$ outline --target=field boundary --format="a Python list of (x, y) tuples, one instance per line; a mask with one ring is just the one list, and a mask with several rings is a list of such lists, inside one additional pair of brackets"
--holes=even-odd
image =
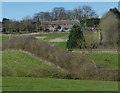
[(75, 50), (71, 51), (73, 52), (86, 53), (119, 53), (119, 51), (115, 49), (93, 49), (91, 50)]

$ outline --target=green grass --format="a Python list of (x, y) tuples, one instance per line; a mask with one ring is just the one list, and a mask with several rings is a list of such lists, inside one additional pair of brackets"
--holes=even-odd
[[(44, 39), (47, 40), (59, 38), (66, 38), (64, 39), (68, 38), (69, 34), (68, 32), (64, 32), (62, 33), (55, 33), (41, 34), (35, 34), (32, 36), (48, 36)], [(55, 44), (56, 46), (57, 47), (63, 50), (66, 50), (67, 49), (66, 42), (48, 42), (51, 44)]]
[(8, 65), (13, 69), (26, 69), (36, 66), (41, 66), (45, 68), (46, 68), (49, 66), (44, 63), (45, 62), (40, 61), (37, 59), (25, 53), (17, 51), (3, 51), (2, 54), (3, 58), (2, 56), (3, 60), (2, 58), (3, 62), (3, 65)]
[(3, 51), (2, 54), (2, 59), (3, 71), (5, 75), (6, 76), (10, 75), (11, 76), (26, 76), (41, 77), (50, 77), (55, 76), (53, 75), (57, 73), (58, 75), (61, 71), (55, 67), (51, 66), (40, 60), (32, 56), (22, 52), (16, 51)]
[(6, 41), (12, 37), (14, 36), (6, 35), (1, 35), (0, 38), (0, 43), (2, 43)]
[(65, 32), (61, 33), (54, 33), (42, 34), (34, 34), (31, 36), (48, 36), (44, 39), (49, 39), (62, 38), (68, 38), (69, 34), (68, 32)]
[[(109, 66), (113, 68), (118, 68), (118, 54), (116, 53), (93, 53), (95, 54), (91, 54), (92, 58), (96, 61), (100, 62), (104, 62)], [(107, 61), (106, 62), (106, 60), (107, 60)]]
[(66, 42), (50, 42), (48, 43), (53, 44), (60, 49), (64, 50), (68, 49), (67, 48)]
[[(0, 74), (2, 73), (2, 52), (0, 50)], [(0, 76), (0, 86), (2, 86), (2, 80), (1, 74)], [(0, 93), (1, 93), (2, 89), (2, 87), (0, 87)]]
[[(109, 67), (111, 67), (115, 69), (118, 69), (118, 54), (116, 53), (100, 53), (86, 54), (82, 54), (78, 52), (73, 53), (76, 55), (88, 57), (91, 58), (92, 57), (92, 58), (95, 62), (104, 63)], [(107, 62), (106, 60), (107, 58)], [(90, 56), (91, 56), (91, 57), (90, 57)]]
[(82, 80), (72, 80), (62, 79), (58, 79), (42, 78), (30, 78), (24, 77), (26, 78), (22, 77), (3, 77), (3, 91), (117, 91), (118, 89), (118, 82), (102, 81), (98, 81)]

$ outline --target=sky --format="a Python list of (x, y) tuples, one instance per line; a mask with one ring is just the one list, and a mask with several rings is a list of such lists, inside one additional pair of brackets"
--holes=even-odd
[(105, 13), (111, 8), (117, 7), (118, 9), (118, 3), (116, 2), (2, 2), (2, 4), (0, 2), (0, 8), (1, 6), (2, 5), (2, 18), (0, 18), (0, 21), (3, 17), (8, 18), (14, 20), (20, 20), (27, 16), (31, 16), (31, 17), (36, 13), (43, 11), (50, 11), (48, 12), (53, 11), (51, 10), (55, 7), (63, 7), (68, 10), (73, 10), (73, 9), (78, 7), (79, 6), (83, 6), (87, 5), (92, 7), (93, 10), (95, 10), (99, 17), (100, 15), (100, 17)]
[(3, 2), (119, 2), (120, 0), (0, 0)]

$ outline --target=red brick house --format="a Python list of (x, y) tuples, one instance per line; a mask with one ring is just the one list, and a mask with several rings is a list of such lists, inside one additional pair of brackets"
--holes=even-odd
[(41, 25), (45, 25), (47, 28), (48, 29), (51, 31), (55, 31), (56, 30), (56, 26), (57, 28), (58, 26), (62, 28), (58, 30), (61, 31), (70, 31), (73, 25), (80, 25), (79, 21), (72, 21), (66, 20), (62, 20), (60, 21), (41, 21)]

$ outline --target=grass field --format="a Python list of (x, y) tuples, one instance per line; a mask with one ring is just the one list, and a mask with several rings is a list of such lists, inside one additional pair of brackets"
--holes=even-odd
[(22, 52), (16, 51), (3, 51), (2, 54), (2, 58), (3, 74), (6, 76), (27, 76), (42, 77), (50, 77), (55, 76), (53, 75), (57, 73), (58, 75), (61, 71), (55, 67), (53, 66), (51, 66), (44, 62), (32, 56)]
[(116, 53), (93, 53), (95, 54), (91, 54), (92, 58), (97, 62), (104, 62), (109, 66), (113, 68), (118, 68), (118, 54)]
[(53, 44), (60, 49), (65, 50), (67, 50), (67, 43), (65, 42), (50, 42), (48, 43)]
[(82, 54), (78, 52), (73, 53), (80, 56), (86, 56), (90, 58), (92, 57), (92, 58), (95, 62), (104, 63), (108, 66), (113, 68), (116, 69), (118, 68), (118, 54), (116, 53), (98, 53), (86, 54)]
[[(47, 37), (43, 39), (45, 40), (49, 40), (59, 38), (67, 39), (69, 35), (69, 33), (68, 32), (65, 32), (61, 33), (55, 33), (41, 34), (34, 34), (31, 36), (36, 36), (39, 37), (37, 36), (43, 37), (41, 36), (45, 36)], [(50, 42), (48, 43), (53, 44), (60, 49), (65, 50), (67, 49), (66, 42)]]
[(116, 82), (101, 81), (97, 81), (83, 80), (74, 80), (58, 79), (42, 78), (30, 78), (24, 77), (26, 78), (22, 77), (3, 77), (3, 92), (4, 90), (7, 91), (29, 91), (27, 90), (32, 91), (117, 91), (118, 89), (118, 83)]

